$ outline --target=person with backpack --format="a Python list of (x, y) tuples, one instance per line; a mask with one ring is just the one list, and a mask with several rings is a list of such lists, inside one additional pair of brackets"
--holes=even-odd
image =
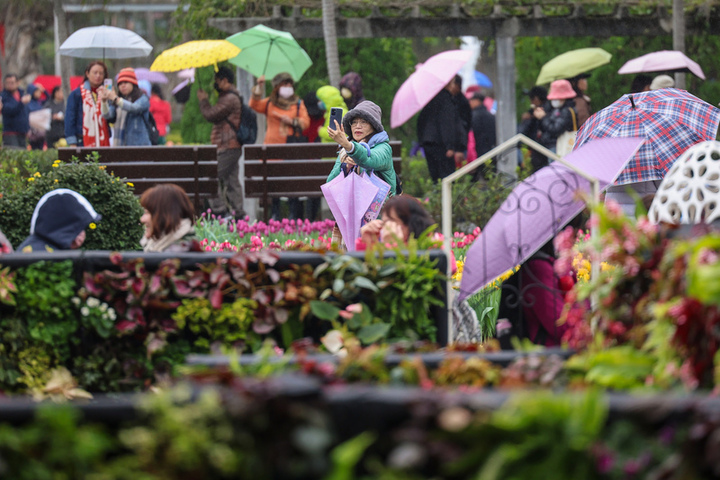
[(101, 111), (104, 119), (113, 124), (113, 146), (148, 146), (152, 145), (148, 128), (148, 119), (150, 102), (148, 96), (138, 87), (138, 81), (133, 68), (124, 68), (119, 72), (117, 82), (118, 95), (114, 90), (100, 87)]
[[(272, 80), (272, 91), (269, 97), (263, 98), (265, 91), (265, 76), (257, 78), (257, 83), (253, 88), (249, 106), (258, 113), (265, 114), (267, 122), (267, 128), (264, 141), (265, 144), (279, 144), (307, 142), (307, 138), (301, 132), (309, 126), (310, 120), (306, 107), (295, 91), (293, 78), (289, 73), (283, 72), (277, 74)], [(302, 205), (298, 197), (289, 197), (290, 218), (303, 218)], [(272, 217), (277, 220), (280, 215), (280, 199), (274, 198), (272, 204)]]
[(225, 216), (243, 217), (245, 213), (243, 205), (243, 191), (239, 179), (239, 160), (242, 153), (242, 146), (238, 138), (237, 133), (243, 121), (242, 114), (242, 99), (234, 86), (234, 72), (229, 68), (224, 66), (219, 68), (215, 75), (214, 87), (218, 94), (218, 100), (214, 105), (210, 105), (208, 93), (200, 89), (197, 93), (201, 113), (205, 119), (213, 124), (211, 132), (211, 142), (217, 146), (218, 154), (218, 197), (210, 201), (210, 207), (216, 215)]
[(158, 133), (158, 145), (166, 145), (166, 138), (169, 127), (172, 120), (171, 107), (169, 102), (164, 100), (161, 87), (157, 84), (152, 84), (151, 88), (150, 105), (150, 112), (153, 116), (155, 120)]

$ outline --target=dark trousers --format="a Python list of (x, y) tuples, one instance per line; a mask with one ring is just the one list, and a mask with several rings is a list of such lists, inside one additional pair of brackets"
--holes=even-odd
[(431, 179), (435, 184), (440, 179), (447, 177), (455, 171), (455, 162), (453, 157), (446, 157), (446, 150), (443, 146), (431, 145), (423, 145), (423, 148)]
[(3, 133), (3, 147), (8, 148), (18, 148), (25, 149), (27, 144), (25, 135), (18, 134), (14, 133)]
[(243, 194), (242, 187), (239, 181), (239, 159), (241, 155), (241, 149), (228, 149), (218, 153), (218, 196), (210, 202), (212, 211), (218, 215), (225, 215), (234, 214), (235, 217), (241, 217), (245, 215), (243, 204)]
[[(298, 197), (288, 197), (288, 206), (289, 208), (288, 219), (300, 219), (304, 217), (303, 212), (303, 204)], [(271, 215), (274, 220), (279, 220), (284, 217), (281, 211), (281, 198), (272, 198)]]

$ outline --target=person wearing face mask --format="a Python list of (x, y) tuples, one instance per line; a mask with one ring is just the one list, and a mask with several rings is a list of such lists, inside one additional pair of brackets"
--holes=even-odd
[(344, 99), (348, 109), (353, 109), (356, 105), (365, 100), (364, 93), (363, 95), (362, 78), (357, 72), (347, 72), (341, 79), (339, 86), (341, 94)]
[(148, 96), (139, 88), (137, 79), (133, 68), (123, 68), (118, 75), (117, 86), (119, 95), (111, 89), (100, 87), (101, 109), (104, 118), (114, 125), (113, 146), (150, 146), (151, 144), (147, 125), (150, 102)]
[(218, 197), (210, 201), (210, 207), (216, 215), (223, 216), (233, 215), (237, 218), (245, 216), (242, 186), (239, 181), (239, 160), (242, 153), (242, 145), (238, 142), (236, 133), (241, 121), (242, 99), (234, 86), (234, 73), (229, 67), (221, 66), (216, 73), (214, 87), (218, 94), (217, 103), (210, 105), (208, 93), (202, 90), (198, 90), (197, 97), (200, 103), (200, 111), (204, 118), (213, 124), (211, 132), (211, 142), (218, 147)]
[(557, 140), (564, 132), (569, 131), (577, 130), (577, 115), (573, 108), (576, 94), (568, 80), (555, 80), (551, 85), (547, 98), (550, 102), (550, 106), (536, 107), (533, 113), (534, 117), (540, 121), (540, 139), (539, 143), (553, 152), (557, 152)]
[[(265, 90), (265, 79), (264, 75), (258, 78), (256, 84), (253, 88), (249, 106), (258, 113), (265, 115), (267, 127), (263, 144), (273, 144), (296, 143), (302, 140), (307, 141), (306, 137), (301, 137), (302, 131), (310, 125), (310, 118), (304, 103), (295, 93), (293, 77), (288, 73), (283, 72), (276, 75), (272, 80), (272, 90), (269, 97), (263, 98)], [(290, 218), (303, 218), (302, 205), (297, 197), (289, 198), (290, 210)], [(280, 216), (280, 199), (274, 198), (272, 202), (272, 217), (277, 220)]]

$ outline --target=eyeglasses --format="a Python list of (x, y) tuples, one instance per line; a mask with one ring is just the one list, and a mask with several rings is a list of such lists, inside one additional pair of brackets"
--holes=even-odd
[(360, 118), (356, 118), (358, 119), (355, 119), (350, 123), (351, 127), (360, 126), (367, 126), (371, 125), (365, 120)]

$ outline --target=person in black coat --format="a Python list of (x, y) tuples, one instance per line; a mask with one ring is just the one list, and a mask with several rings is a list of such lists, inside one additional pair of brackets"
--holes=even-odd
[[(535, 86), (527, 92), (531, 104), (529, 110), (523, 113), (521, 118), (521, 122), (518, 128), (518, 133), (523, 134), (532, 140), (540, 141), (540, 127), (541, 121), (535, 117), (533, 113), (536, 108), (543, 108), (547, 103), (547, 111), (551, 108), (547, 101), (547, 89), (541, 86)], [(547, 157), (535, 150), (531, 150), (531, 157), (532, 171), (535, 172), (548, 164)]]
[(455, 171), (455, 157), (457, 152), (464, 154), (464, 150), (467, 146), (467, 134), (469, 130), (465, 130), (465, 139), (463, 145), (461, 137), (463, 127), (457, 104), (452, 93), (457, 87), (453, 78), (420, 112), (417, 124), (418, 139), (424, 151), (431, 179), (435, 182), (449, 175)]

